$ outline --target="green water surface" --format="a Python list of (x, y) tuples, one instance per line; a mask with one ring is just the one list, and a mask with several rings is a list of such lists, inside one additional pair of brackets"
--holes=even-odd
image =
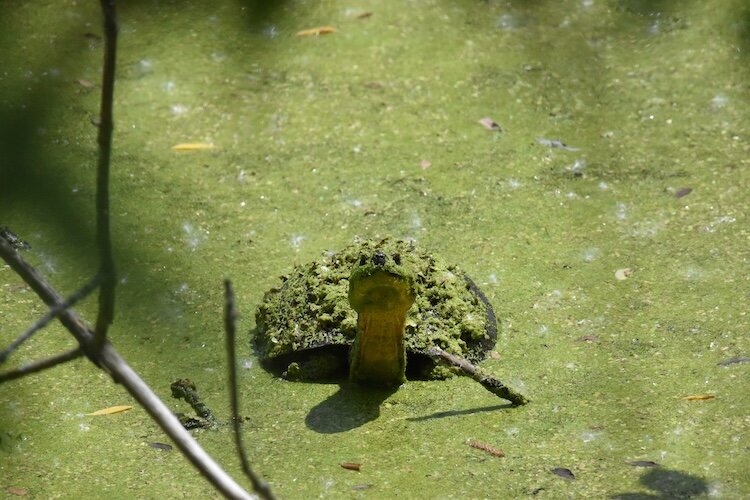
[[(227, 419), (221, 280), (229, 276), (236, 287), (242, 333), (251, 331), (262, 294), (293, 266), (349, 244), (355, 236), (411, 238), (468, 271), (496, 308), (500, 330), (496, 356), (481, 365), (524, 391), (534, 400), (528, 406), (512, 409), (468, 379), (407, 383), (390, 396), (338, 385), (295, 383), (276, 379), (260, 368), (245, 334), (240, 348), (244, 430), (253, 465), (282, 498), (601, 498), (750, 497), (750, 363), (717, 364), (750, 354), (750, 170), (750, 6), (742, 0), (389, 1), (185, 2), (121, 2), (112, 181), (112, 220), (119, 280), (113, 343), (176, 412), (189, 409), (168, 397), (170, 381), (189, 376), (220, 419)], [(0, 220), (33, 246), (23, 254), (64, 294), (79, 288), (97, 269), (93, 240), (97, 116), (103, 46), (97, 1), (2, 1), (0, 19)], [(168, 440), (141, 408), (101, 418), (83, 415), (108, 406), (133, 403), (125, 391), (82, 359), (59, 368), (0, 386), (0, 492), (22, 487), (30, 498), (201, 498), (217, 496), (181, 455), (148, 446)], [(0, 342), (4, 347), (46, 309), (6, 266), (0, 266)], [(71, 336), (55, 324), (24, 345), (2, 369), (74, 347)], [(195, 432), (198, 441), (237, 478), (240, 470), (229, 429)], [(338, 31), (324, 36), (296, 37), (296, 31), (330, 25)], [(505, 451), (503, 459), (467, 445), (475, 439)], [(175, 152), (173, 144), (212, 143), (212, 150)], [(97, 301), (91, 298), (76, 309), (93, 323)], [(481, 118), (494, 119), (503, 131), (483, 128)], [(569, 468), (576, 480), (553, 474), (554, 468)], [(362, 464), (359, 472), (341, 468), (342, 461)], [(634, 467), (633, 461), (655, 461), (659, 467)], [(705, 393), (714, 399), (685, 400)]]

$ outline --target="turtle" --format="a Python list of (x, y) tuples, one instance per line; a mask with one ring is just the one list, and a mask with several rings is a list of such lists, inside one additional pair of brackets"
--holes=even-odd
[(265, 368), (290, 380), (321, 381), (342, 377), (347, 370), (350, 381), (363, 386), (397, 387), (410, 378), (428, 380), (448, 378), (457, 373), (470, 375), (496, 394), (516, 404), (526, 403), (524, 397), (478, 369), (475, 364), (486, 358), (497, 340), (497, 320), (490, 302), (471, 278), (459, 268), (421, 249), (415, 242), (391, 238), (375, 240), (360, 240), (336, 253), (328, 253), (308, 264), (296, 266), (290, 273), (281, 277), (282, 283), (266, 292), (257, 310), (253, 342), (255, 351)]

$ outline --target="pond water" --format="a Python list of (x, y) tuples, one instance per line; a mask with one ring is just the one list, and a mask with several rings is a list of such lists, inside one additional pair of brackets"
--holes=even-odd
[[(254, 309), (282, 273), (361, 237), (409, 238), (469, 272), (494, 306), (499, 320), (498, 354), (481, 366), (527, 392), (533, 403), (512, 409), (469, 380), (409, 381), (389, 396), (334, 384), (281, 381), (259, 367), (246, 333), (240, 350), (244, 430), (253, 465), (282, 498), (496, 497), (580, 498), (750, 497), (750, 422), (749, 341), (750, 243), (750, 6), (741, 0), (719, 2), (619, 0), (273, 2), (184, 2), (152, 0), (121, 5), (112, 169), (112, 220), (119, 280), (113, 343), (176, 412), (188, 409), (168, 396), (171, 381), (189, 376), (220, 419), (228, 419), (222, 327), (222, 278), (235, 282), (242, 333), (254, 328)], [(80, 287), (97, 268), (93, 240), (97, 115), (102, 44), (98, 3), (33, 1), (4, 4), (0, 22), (0, 225), (7, 225), (33, 247), (24, 253), (64, 294)], [(3, 385), (0, 391), (0, 487), (24, 489), (33, 498), (139, 497), (194, 498), (217, 496), (179, 454), (148, 446), (167, 439), (141, 408), (98, 418), (83, 414), (132, 401), (124, 391), (82, 359), (54, 370)], [(3, 346), (44, 313), (44, 307), (9, 269), (0, 266), (0, 308)], [(73, 339), (55, 324), (23, 346), (3, 369), (72, 347)], [(227, 426), (195, 436), (234, 476), (241, 474)], [(89, 299), (77, 309), (93, 322), (97, 301)], [(334, 27), (333, 33), (297, 37), (298, 31)], [(505, 451), (502, 458), (470, 445), (471, 441)], [(177, 144), (212, 145), (178, 152)], [(361, 463), (360, 471), (344, 469), (341, 462)]]

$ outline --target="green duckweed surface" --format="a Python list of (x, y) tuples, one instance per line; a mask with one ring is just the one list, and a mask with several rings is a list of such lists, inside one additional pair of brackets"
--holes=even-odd
[[(394, 393), (279, 380), (260, 368), (247, 341), (241, 349), (244, 432), (254, 467), (282, 498), (589, 498), (750, 497), (750, 363), (739, 361), (750, 356), (750, 224), (750, 7), (742, 0), (397, 1), (288, 1), (257, 7), (263, 2), (122, 2), (112, 179), (112, 222), (119, 276), (114, 344), (166, 401), (171, 381), (189, 376), (219, 418), (227, 418), (221, 279), (233, 279), (244, 333), (254, 328), (254, 310), (283, 272), (360, 238), (409, 237), (464, 269), (486, 293), (499, 317), (498, 357), (481, 365), (529, 394), (532, 404), (512, 409), (466, 378), (407, 383)], [(93, 242), (97, 112), (102, 45), (98, 2), (4, 2), (0, 18), (0, 221), (33, 245), (24, 255), (64, 293), (71, 293), (93, 275), (97, 265)], [(0, 492), (19, 487), (31, 498), (202, 498), (218, 496), (179, 454), (148, 446), (167, 439), (141, 408), (101, 418), (83, 415), (108, 406), (133, 403), (124, 390), (82, 359), (59, 368), (0, 386)], [(46, 309), (6, 266), (0, 266), (0, 339), (5, 346)], [(3, 369), (71, 348), (74, 340), (54, 324), (15, 352)], [(195, 436), (234, 476), (241, 475), (228, 427)], [(296, 37), (298, 31), (328, 24), (338, 31), (324, 36)], [(178, 152), (170, 148), (178, 143), (212, 143), (213, 150)], [(89, 322), (95, 319), (96, 299), (89, 299), (76, 308)], [(503, 459), (466, 444), (474, 439), (506, 452)], [(343, 469), (341, 462), (362, 463), (360, 472)], [(479, 124), (484, 117), (499, 124), (501, 132)], [(569, 468), (576, 480), (550, 472)], [(176, 412), (188, 409), (170, 399)]]

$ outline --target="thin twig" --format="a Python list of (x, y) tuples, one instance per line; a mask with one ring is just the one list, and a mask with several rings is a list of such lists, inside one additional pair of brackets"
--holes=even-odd
[(258, 476), (251, 468), (243, 441), (240, 426), (239, 403), (237, 377), (236, 348), (236, 322), (238, 315), (235, 305), (233, 289), (230, 280), (226, 279), (224, 283), (225, 287), (225, 325), (228, 368), (233, 428), (236, 446), (240, 458), (243, 471), (250, 480), (255, 491), (264, 499), (271, 500), (275, 497), (268, 483)]
[(99, 306), (96, 324), (96, 347), (101, 347), (106, 337), (107, 331), (114, 318), (115, 288), (116, 278), (111, 239), (109, 188), (110, 164), (113, 127), (113, 101), (116, 63), (117, 29), (115, 0), (101, 0), (104, 22), (105, 47), (98, 137), (99, 155), (97, 169), (96, 216), (97, 222), (96, 231), (100, 270), (102, 281), (99, 297)]
[(58, 355), (24, 365), (16, 369), (5, 372), (0, 374), (0, 383), (16, 379), (30, 374), (39, 372), (57, 365), (77, 358), (84, 354), (79, 346), (73, 349)]
[[(136, 399), (171, 439), (184, 455), (219, 492), (228, 498), (248, 499), (253, 498), (209, 456), (182, 426), (177, 418), (171, 411), (107, 341), (98, 349), (94, 349), (94, 337), (91, 328), (72, 310), (66, 309), (59, 314), (58, 318), (79, 342), (81, 351), (87, 355), (94, 363), (110, 374), (115, 382), (123, 385), (128, 392)], [(0, 238), (0, 256), (37, 294), (49, 306), (54, 307), (62, 305), (64, 300), (33, 267), (29, 265), (5, 239)]]
[(90, 293), (99, 285), (100, 277), (98, 274), (81, 288), (69, 297), (60, 305), (51, 307), (47, 313), (43, 317), (38, 320), (22, 334), (7, 348), (0, 353), (0, 364), (4, 363), (7, 358), (24, 342), (30, 338), (35, 333), (43, 328), (65, 310), (71, 307)]
[(478, 367), (474, 365), (464, 358), (454, 354), (449, 353), (437, 347), (432, 347), (427, 350), (427, 354), (433, 357), (446, 362), (460, 369), (463, 374), (468, 376), (482, 385), (485, 389), (501, 398), (508, 400), (515, 406), (527, 404), (529, 401), (525, 396), (504, 384), (498, 379), (485, 373)]
[[(4, 239), (0, 237), (0, 255), (16, 274), (24, 280), (49, 308), (60, 307), (65, 301), (45, 280), (38, 271), (26, 262), (16, 250)], [(75, 337), (91, 361), (97, 363), (96, 357), (91, 355), (86, 347), (92, 344), (93, 334), (89, 327), (70, 309), (64, 309), (57, 315), (60, 321)]]

